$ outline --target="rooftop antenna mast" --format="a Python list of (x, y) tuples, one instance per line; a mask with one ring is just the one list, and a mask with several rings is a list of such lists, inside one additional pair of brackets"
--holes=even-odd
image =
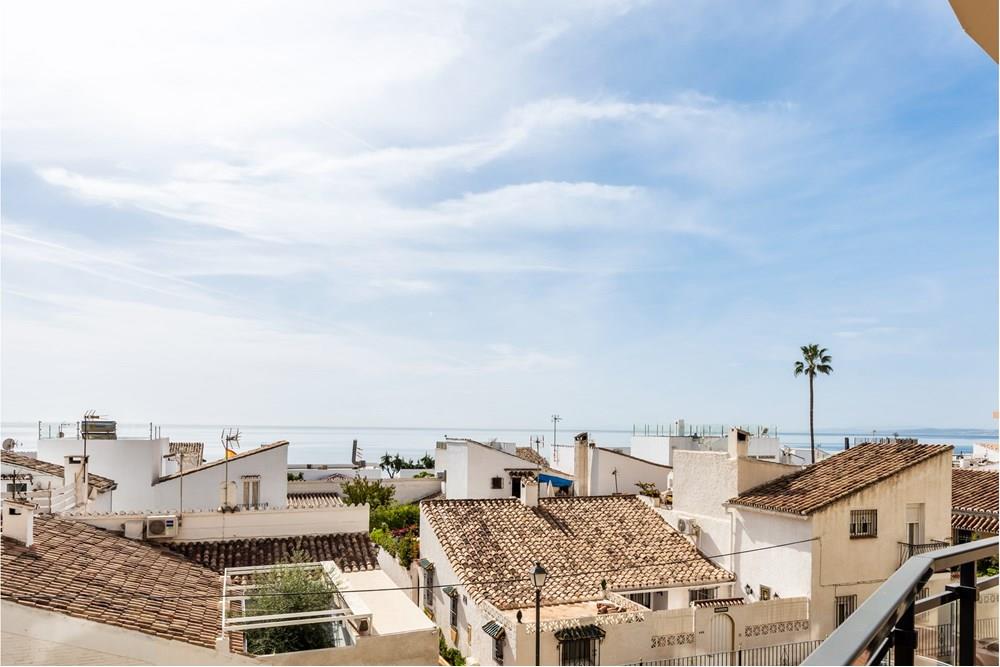
[(554, 414), (550, 417), (553, 424), (553, 440), (552, 442), (553, 452), (552, 456), (553, 462), (558, 462), (557, 437), (557, 426), (558, 422), (562, 420), (561, 416), (557, 414)]
[(239, 447), (239, 442), (241, 434), (238, 427), (234, 433), (232, 428), (224, 429), (221, 436), (221, 441), (224, 447), (225, 467), (224, 497), (223, 508), (223, 512), (231, 508), (230, 499), (230, 490), (228, 469), (229, 459), (236, 456), (236, 451)]

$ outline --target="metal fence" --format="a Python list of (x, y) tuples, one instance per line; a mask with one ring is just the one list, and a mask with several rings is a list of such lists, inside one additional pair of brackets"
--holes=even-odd
[(821, 641), (815, 640), (722, 652), (658, 660), (643, 661), (629, 664), (636, 665), (658, 665), (669, 666), (674, 665), (709, 666), (718, 665), (747, 666), (781, 665), (781, 666), (800, 665), (810, 653), (818, 647)]

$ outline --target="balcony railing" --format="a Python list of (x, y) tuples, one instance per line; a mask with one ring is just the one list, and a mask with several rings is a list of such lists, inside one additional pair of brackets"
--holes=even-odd
[[(887, 580), (805, 660), (804, 665), (829, 665), (880, 664), (913, 665), (923, 639), (915, 621), (917, 616), (951, 603), (957, 603), (956, 627), (945, 632), (943, 636), (954, 636), (957, 653), (954, 664), (967, 665), (976, 664), (977, 629), (976, 608), (978, 592), (998, 586), (998, 576), (976, 579), (977, 560), (996, 557), (998, 553), (998, 537), (991, 538), (925, 552), (911, 557)], [(946, 572), (959, 567), (959, 584), (946, 586), (943, 593), (916, 599), (934, 573)], [(932, 652), (939, 654), (945, 651), (938, 649)], [(928, 656), (938, 660), (944, 656)], [(940, 646), (935, 635), (935, 646)]]
[(911, 557), (944, 548), (948, 546), (948, 542), (940, 540), (933, 540), (932, 542), (923, 544), (917, 544), (898, 542), (898, 563), (897, 568), (902, 566)]
[(717, 665), (750, 666), (779, 665), (783, 666), (798, 665), (820, 644), (819, 640), (807, 641), (735, 650), (731, 651), (629, 663), (631, 665), (666, 666), (713, 666)]

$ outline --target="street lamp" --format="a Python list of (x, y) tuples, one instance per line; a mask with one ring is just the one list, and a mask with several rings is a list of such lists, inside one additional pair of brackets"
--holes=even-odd
[(535, 665), (540, 666), (540, 613), (541, 591), (547, 577), (547, 572), (537, 560), (531, 575), (532, 581), (535, 587)]

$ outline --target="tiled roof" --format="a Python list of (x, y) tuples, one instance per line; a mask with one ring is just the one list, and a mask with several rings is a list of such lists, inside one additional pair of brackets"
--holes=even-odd
[(198, 442), (169, 442), (169, 451), (171, 455), (180, 453), (183, 460), (183, 465), (185, 469), (192, 468), (200, 466), (203, 462), (204, 443)]
[(996, 514), (1000, 511), (1000, 501), (997, 496), (1000, 492), (1000, 473), (995, 471), (952, 468), (952, 510), (980, 511)]
[(593, 598), (600, 594), (602, 578), (612, 590), (632, 590), (677, 584), (697, 584), (732, 580), (732, 574), (710, 562), (648, 506), (634, 496), (542, 498), (537, 508), (529, 508), (516, 499), (433, 500), (421, 502), (421, 510), (440, 543), (451, 565), (473, 600), (487, 600), (502, 610), (533, 605), (534, 590), (527, 578), (536, 560), (541, 562), (550, 574), (544, 592), (546, 604)]
[(1000, 520), (997, 515), (990, 515), (975, 513), (952, 512), (952, 526), (954, 529), (965, 530), (977, 533), (990, 534), (998, 534), (1000, 531)]
[(952, 528), (981, 533), (997, 534), (1000, 527), (1000, 482), (1000, 474), (996, 471), (952, 468)]
[[(0, 461), (6, 464), (25, 468), (64, 479), (64, 466), (43, 461), (35, 458), (9, 451), (0, 451)], [(88, 476), (89, 486), (102, 493), (117, 488), (116, 481), (89, 472)]]
[(515, 453), (517, 457), (540, 466), (548, 467), (549, 463), (547, 459), (530, 447), (516, 447)]
[(336, 493), (330, 492), (328, 493), (289, 493), (287, 496), (287, 506), (292, 509), (325, 507), (339, 507), (345, 504)]
[(719, 607), (740, 606), (746, 604), (745, 598), (712, 598), (714, 599), (697, 600), (692, 603), (696, 607), (704, 607), (702, 608)]
[(905, 469), (939, 455), (950, 454), (951, 445), (928, 445), (891, 442), (862, 444), (745, 492), (728, 501), (732, 504), (801, 515), (807, 515), (833, 502), (898, 473)]
[[(281, 440), (252, 449), (240, 452), (233, 457), (228, 460), (230, 461), (237, 460), (265, 452), (280, 447), (289, 445), (289, 441)], [(192, 469), (185, 469), (183, 472), (184, 475), (194, 474), (215, 466), (222, 465), (227, 461), (223, 458), (200, 466)], [(175, 473), (159, 478), (154, 484), (163, 482), (181, 476), (182, 472)]]
[(377, 549), (366, 533), (343, 533), (335, 534), (278, 538), (257, 538), (215, 541), (191, 542), (173, 542), (166, 545), (169, 549), (220, 574), (226, 568), (277, 564), (287, 560), (295, 551), (303, 551), (309, 561), (333, 561), (345, 572), (377, 569)]
[(34, 544), (29, 548), (9, 538), (2, 538), (0, 593), (3, 599), (29, 606), (213, 649), (221, 631), (220, 600), (222, 592), (220, 577), (211, 571), (157, 546), (123, 537), (85, 524), (37, 514), (34, 519)]

